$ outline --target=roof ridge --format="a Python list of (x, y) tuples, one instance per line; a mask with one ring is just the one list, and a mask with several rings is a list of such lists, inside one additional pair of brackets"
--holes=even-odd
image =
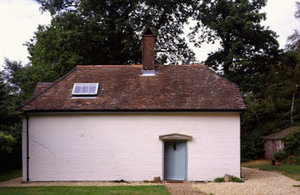
[(141, 67), (144, 65), (138, 64), (133, 64), (131, 65), (76, 65), (76, 68), (89, 68), (104, 67), (119, 67), (121, 66), (124, 67), (122, 66), (127, 67)]
[[(111, 65), (107, 64), (105, 65), (76, 65), (77, 68), (87, 68), (104, 67), (141, 67), (143, 66), (142, 64), (138, 64), (122, 65), (117, 64), (115, 65)], [(207, 66), (203, 63), (198, 63), (194, 64), (166, 64), (168, 65), (161, 64), (157, 64), (155, 65), (162, 66), (183, 66), (181, 67), (190, 66), (201, 66), (205, 67)]]
[(52, 84), (40, 93), (35, 96), (32, 97), (21, 106), (22, 107), (17, 108), (17, 110), (21, 110), (23, 108), (28, 104), (34, 100), (41, 95), (45, 93), (45, 91), (49, 90), (51, 88), (57, 84), (59, 82), (64, 79), (78, 68), (76, 67), (72, 69), (67, 73), (66, 74), (55, 81), (53, 82), (49, 82), (47, 83), (52, 83)]

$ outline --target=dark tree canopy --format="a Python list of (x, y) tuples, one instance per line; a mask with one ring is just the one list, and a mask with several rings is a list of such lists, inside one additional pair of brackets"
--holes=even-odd
[[(247, 112), (243, 113), (242, 118), (242, 156), (243, 160), (256, 159), (264, 156), (263, 146), (264, 136), (283, 129), (293, 125), (300, 125), (300, 65), (299, 44), (300, 42), (299, 29), (296, 29), (294, 34), (288, 38), (288, 43), (286, 46), (286, 51), (280, 51), (278, 61), (270, 61), (275, 63), (268, 65), (268, 72), (257, 72), (255, 77), (257, 80), (255, 84), (259, 90), (255, 91), (255, 93), (248, 93), (245, 97), (245, 101), (247, 108)], [(297, 9), (295, 17), (299, 19), (300, 13), (300, 3), (296, 3)]]
[(264, 71), (265, 67), (269, 64), (271, 59), (276, 58), (278, 51), (278, 44), (275, 33), (261, 25), (261, 21), (265, 19), (265, 14), (258, 11), (266, 4), (266, 0), (203, 0), (197, 8), (197, 13), (194, 17), (198, 22), (196, 26), (193, 29), (195, 34), (197, 35), (194, 40), (198, 44), (205, 41), (211, 42), (216, 40), (220, 40), (221, 48), (217, 51), (211, 53), (205, 63), (215, 70), (221, 69), (225, 75), (234, 72), (241, 74), (253, 74)]
[(7, 79), (10, 79), (6, 76), (14, 71), (6, 72), (9, 70), (5, 69), (4, 71), (0, 71), (0, 173), (8, 169), (12, 169), (20, 168), (21, 164), (21, 123), (21, 117), (17, 111), (16, 113), (16, 108), (21, 104), (19, 100), (20, 96), (17, 94), (21, 92), (14, 87)]
[(110, 0), (106, 1), (84, 0), (80, 1), (76, 0), (36, 0), (41, 4), (43, 11), (50, 11), (53, 18), (49, 26), (40, 26), (33, 39), (27, 43), (31, 61), (33, 66), (48, 66), (60, 76), (64, 74), (77, 64), (132, 64), (141, 62), (141, 34), (145, 27), (150, 26), (157, 36), (156, 50), (162, 52), (158, 52), (157, 63), (164, 63), (167, 61), (171, 63), (178, 63), (188, 62), (194, 59), (194, 53), (188, 47), (183, 35), (183, 26), (187, 21), (189, 17), (193, 14), (192, 9), (196, 1), (194, 0), (138, 0)]

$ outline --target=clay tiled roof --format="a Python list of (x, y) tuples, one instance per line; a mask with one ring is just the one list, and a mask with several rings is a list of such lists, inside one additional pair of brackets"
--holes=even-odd
[[(167, 110), (179, 110), (218, 111), (222, 110), (227, 111), (237, 111), (244, 110), (245, 106), (239, 89), (236, 85), (221, 77), (203, 65), (198, 63), (197, 65), (183, 65), (157, 66), (156, 76), (141, 76), (143, 67), (140, 65), (94, 65), (78, 66), (54, 83), (45, 87), (38, 84), (35, 94), (30, 100), (20, 108), (24, 111), (103, 111), (158, 110), (162, 111)], [(72, 90), (74, 83), (99, 83), (98, 94), (94, 97), (72, 97)], [(38, 94), (42, 89), (44, 91)]]
[(292, 126), (294, 127), (290, 127), (286, 129), (280, 131), (269, 135), (264, 138), (265, 139), (282, 139), (289, 135), (292, 131), (300, 127)]
[(41, 82), (37, 83), (37, 84), (34, 90), (32, 97), (36, 96), (38, 95), (53, 84), (52, 82)]

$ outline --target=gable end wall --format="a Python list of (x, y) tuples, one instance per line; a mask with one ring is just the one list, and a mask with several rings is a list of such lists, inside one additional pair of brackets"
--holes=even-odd
[[(175, 133), (193, 136), (192, 141), (187, 141), (188, 155), (187, 179), (199, 181), (209, 180), (229, 174), (240, 177), (240, 113), (122, 113), (100, 114), (84, 114), (30, 114), (29, 119), (29, 175), (30, 181), (81, 181), (85, 180), (96, 181), (107, 181), (123, 179), (129, 181), (153, 180), (157, 176), (163, 177), (163, 142), (158, 139), (160, 135)], [(23, 125), (23, 180), (26, 181), (26, 126)]]

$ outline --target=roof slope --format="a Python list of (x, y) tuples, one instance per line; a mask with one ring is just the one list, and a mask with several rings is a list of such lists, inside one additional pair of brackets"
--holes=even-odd
[(286, 129), (280, 131), (269, 135), (263, 138), (268, 139), (282, 139), (289, 135), (291, 132), (297, 128), (300, 128), (296, 126), (291, 126), (293, 127), (290, 127)]
[(32, 95), (32, 97), (36, 96), (38, 95), (53, 84), (52, 82), (38, 82), (36, 86)]
[[(157, 66), (157, 76), (141, 76), (142, 70), (142, 65), (92, 65), (78, 66), (50, 86), (38, 95), (33, 97), (20, 108), (24, 111), (80, 111), (131, 110), (231, 110), (244, 110), (245, 106), (240, 92), (237, 86), (213, 72), (202, 64), (195, 65), (183, 65), (161, 66)], [(99, 83), (99, 87), (97, 96), (93, 98), (88, 98), (72, 97), (72, 90), (74, 83)]]

